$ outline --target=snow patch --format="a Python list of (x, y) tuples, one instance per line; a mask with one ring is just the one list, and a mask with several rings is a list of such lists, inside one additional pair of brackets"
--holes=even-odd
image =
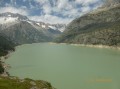
[(47, 26), (50, 28), (56, 30), (57, 28), (53, 26)]
[(40, 26), (40, 23), (36, 23), (36, 24)]
[(47, 26), (43, 25), (42, 24), (42, 28), (45, 28)]
[(10, 17), (11, 17), (11, 15), (7, 15)]
[(27, 22), (31, 24), (33, 22), (28, 21)]
[(64, 32), (65, 28), (60, 28), (59, 30), (60, 32)]

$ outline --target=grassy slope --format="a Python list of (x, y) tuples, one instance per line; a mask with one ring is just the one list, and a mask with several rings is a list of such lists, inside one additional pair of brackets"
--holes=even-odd
[(43, 81), (39, 80), (33, 81), (35, 80), (27, 79), (21, 80), (15, 77), (11, 77), (7, 78), (3, 77), (0, 77), (0, 89), (53, 89), (50, 83)]

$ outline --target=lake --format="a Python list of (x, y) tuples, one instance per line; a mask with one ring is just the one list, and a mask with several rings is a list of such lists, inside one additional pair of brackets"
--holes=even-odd
[(55, 88), (60, 89), (120, 89), (120, 50), (115, 49), (101, 48), (84, 47), (80, 46), (76, 46), (64, 44), (60, 44), (42, 43), (37, 43), (35, 44), (27, 44), (16, 47), (16, 51), (10, 54), (10, 56), (6, 61), (6, 63), (11, 65), (11, 67), (9, 70), (10, 75), (13, 76), (17, 76), (21, 78), (30, 78), (39, 80), (44, 80), (50, 82)]

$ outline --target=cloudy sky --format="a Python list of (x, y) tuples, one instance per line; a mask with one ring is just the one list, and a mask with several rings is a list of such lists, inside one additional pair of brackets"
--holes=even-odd
[(0, 13), (8, 12), (17, 13), (28, 16), (31, 19), (36, 21), (40, 21), (50, 23), (66, 23), (66, 24), (70, 22), (72, 20), (92, 10), (97, 8), (98, 7), (102, 4), (102, 0), (0, 0)]

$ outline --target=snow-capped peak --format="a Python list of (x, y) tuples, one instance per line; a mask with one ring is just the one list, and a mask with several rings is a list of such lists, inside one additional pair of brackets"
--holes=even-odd
[(8, 17), (11, 17), (11, 15), (8, 15)]
[(0, 16), (0, 24), (9, 23), (17, 21), (25, 21), (29, 20), (27, 17), (16, 13), (17, 14), (13, 13), (7, 12), (5, 13), (1, 13)]
[(18, 20), (18, 17), (12, 18), (14, 17), (0, 17), (0, 24), (10, 23), (15, 22)]

